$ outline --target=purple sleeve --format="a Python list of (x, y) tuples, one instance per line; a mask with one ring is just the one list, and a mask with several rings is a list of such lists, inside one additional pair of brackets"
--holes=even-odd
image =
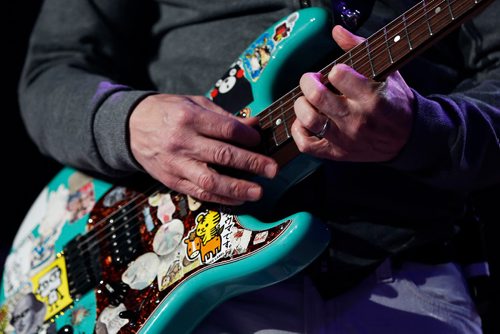
[(476, 19), (463, 26), (460, 31), (460, 46), (468, 75), (450, 94), (442, 95), (437, 94), (424, 96), (415, 91), (414, 123), (410, 139), (397, 157), (388, 163), (388, 165), (411, 174), (425, 182), (441, 188), (468, 191), (476, 190), (495, 185), (500, 183), (500, 37), (496, 15), (500, 9), (500, 3), (496, 2)]

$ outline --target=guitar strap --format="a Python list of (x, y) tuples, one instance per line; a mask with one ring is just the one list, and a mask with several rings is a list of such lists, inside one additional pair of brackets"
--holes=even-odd
[[(333, 17), (333, 21), (335, 25), (340, 25), (352, 32), (356, 31), (366, 20), (371, 14), (375, 1), (376, 0), (331, 0), (331, 6)], [(304, 8), (311, 6), (311, 0), (299, 0), (300, 6)]]
[(352, 32), (356, 31), (368, 18), (371, 14), (375, 1), (376, 0), (331, 0), (331, 4), (332, 8), (334, 23), (337, 25), (341, 25), (348, 30)]

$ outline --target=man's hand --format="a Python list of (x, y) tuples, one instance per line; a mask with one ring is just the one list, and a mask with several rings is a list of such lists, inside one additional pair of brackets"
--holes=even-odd
[(257, 201), (262, 195), (262, 188), (255, 183), (220, 174), (212, 166), (223, 166), (271, 178), (277, 173), (277, 164), (270, 158), (241, 148), (256, 146), (260, 140), (259, 132), (251, 127), (255, 119), (240, 119), (228, 113), (204, 97), (198, 96), (183, 96), (159, 94), (150, 96), (141, 101), (132, 113), (129, 123), (131, 149), (135, 158), (148, 173), (171, 189), (194, 197), (199, 200), (231, 205), (237, 205), (247, 201)]
[[(320, 75), (316, 73), (307, 73), (301, 78), (300, 86), (304, 95), (295, 101), (295, 110), (297, 118), (292, 127), (292, 135), (300, 151), (319, 157), (334, 160), (365, 162), (378, 162), (390, 160), (396, 156), (408, 140), (413, 122), (412, 106), (414, 98), (413, 93), (398, 72), (389, 75), (385, 82), (376, 82), (363, 76), (347, 65), (340, 64), (333, 67), (328, 76), (329, 81), (341, 94), (335, 94), (320, 82)], [(336, 26), (332, 33), (334, 40), (346, 51), (363, 41), (361, 37), (355, 36), (340, 26)]]

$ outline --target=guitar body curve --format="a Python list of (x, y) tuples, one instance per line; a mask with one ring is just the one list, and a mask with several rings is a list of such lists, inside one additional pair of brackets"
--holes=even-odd
[(5, 333), (57, 332), (69, 325), (75, 333), (103, 332), (126, 333), (146, 332), (151, 333), (173, 332), (186, 334), (213, 308), (227, 298), (272, 284), (292, 276), (313, 260), (326, 246), (329, 238), (326, 228), (307, 213), (298, 213), (273, 223), (263, 223), (250, 216), (238, 216), (231, 213), (231, 208), (200, 203), (185, 195), (172, 192), (158, 185), (146, 190), (113, 185), (87, 176), (66, 167), (44, 189), (23, 222), (5, 266), (0, 297), (0, 330)]
[[(200, 203), (186, 195), (173, 192), (157, 183), (146, 189), (143, 184), (114, 185), (88, 176), (66, 167), (43, 190), (23, 221), (5, 265), (0, 294), (0, 332), (9, 334), (70, 332), (77, 333), (188, 333), (218, 304), (232, 296), (271, 285), (294, 275), (311, 263), (327, 246), (330, 237), (326, 227), (305, 211), (265, 223), (250, 214), (238, 214), (233, 208)], [(295, 12), (272, 26), (243, 52), (227, 73), (207, 95), (215, 102), (242, 116), (254, 116), (274, 101), (282, 87), (288, 87), (293, 76), (294, 84), (306, 69), (295, 62), (296, 57), (309, 54), (308, 64), (329, 52), (329, 15), (321, 9), (313, 8)], [(299, 158), (290, 166), (286, 166), (275, 181), (265, 184), (267, 193), (276, 198), (289, 187), (313, 171), (318, 165), (318, 161)]]
[[(0, 292), (0, 332), (9, 334), (74, 333), (188, 333), (218, 304), (234, 295), (261, 288), (283, 280), (299, 272), (315, 259), (328, 246), (329, 234), (326, 227), (309, 214), (301, 212), (264, 223), (251, 214), (242, 214), (234, 208), (200, 203), (185, 195), (173, 192), (156, 183), (147, 188), (143, 184), (113, 185), (67, 168), (59, 173), (40, 194), (21, 225), (5, 265)], [(272, 132), (270, 146), (279, 146), (289, 140), (286, 113), (294, 115), (290, 105), (294, 100), (295, 88), (285, 95), (293, 94), (282, 107), (280, 94), (296, 84), (300, 74), (311, 69), (303, 64), (315, 63), (331, 53), (336, 46), (331, 42), (329, 16), (325, 10), (309, 8), (291, 14), (268, 29), (249, 46), (206, 96), (229, 111), (244, 117), (252, 115), (281, 132)], [(490, 4), (494, 0), (458, 1), (448, 3), (428, 4), (424, 1), (414, 7), (322, 70), (324, 76), (337, 62), (349, 64), (365, 77), (376, 79), (403, 65), (408, 59)], [(272, 210), (273, 203), (284, 191), (316, 169), (320, 161), (299, 155), (283, 167), (278, 177), (271, 181), (261, 180), (265, 188), (264, 205), (253, 207), (262, 210)], [(434, 12), (433, 17), (418, 15), (423, 20), (405, 20), (422, 12)], [(374, 54), (369, 50), (385, 50)]]

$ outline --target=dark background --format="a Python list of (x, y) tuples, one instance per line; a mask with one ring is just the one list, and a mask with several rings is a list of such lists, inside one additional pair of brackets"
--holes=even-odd
[(2, 215), (0, 231), (0, 253), (1, 273), (3, 269), (4, 257), (19, 225), (30, 206), (44, 186), (61, 167), (52, 160), (42, 156), (27, 134), (22, 123), (18, 107), (17, 96), (17, 87), (18, 79), (24, 60), (29, 36), (42, 0), (21, 0), (19, 1), (8, 1), (3, 5), (2, 16), (4, 27), (1, 40), (3, 74), (2, 81), (2, 122), (3, 128), (1, 141), (2, 145), (2, 168), (4, 177)]
[[(4, 131), (2, 131), (2, 149), (4, 180), (3, 194), (2, 216), (0, 228), (0, 275), (3, 270), (4, 260), (19, 225), (37, 195), (48, 182), (62, 166), (52, 160), (41, 155), (26, 133), (20, 117), (16, 91), (18, 81), (25, 55), (29, 36), (41, 4), (43, 0), (18, 0), (16, 1), (6, 1), (3, 5), (3, 22), (8, 24), (2, 31), (3, 36), (1, 40), (4, 69), (3, 73), (2, 106)], [(493, 317), (499, 314), (500, 286), (500, 243), (497, 239), (500, 223), (500, 215), (497, 210), (500, 199), (500, 190), (494, 190), (484, 198), (490, 205), (488, 228), (486, 233), (487, 247), (491, 256), (492, 273), (494, 278), (491, 282), (492, 288), (486, 293), (492, 297), (494, 308), (490, 308), (485, 319), (485, 333), (500, 333), (499, 320)]]

